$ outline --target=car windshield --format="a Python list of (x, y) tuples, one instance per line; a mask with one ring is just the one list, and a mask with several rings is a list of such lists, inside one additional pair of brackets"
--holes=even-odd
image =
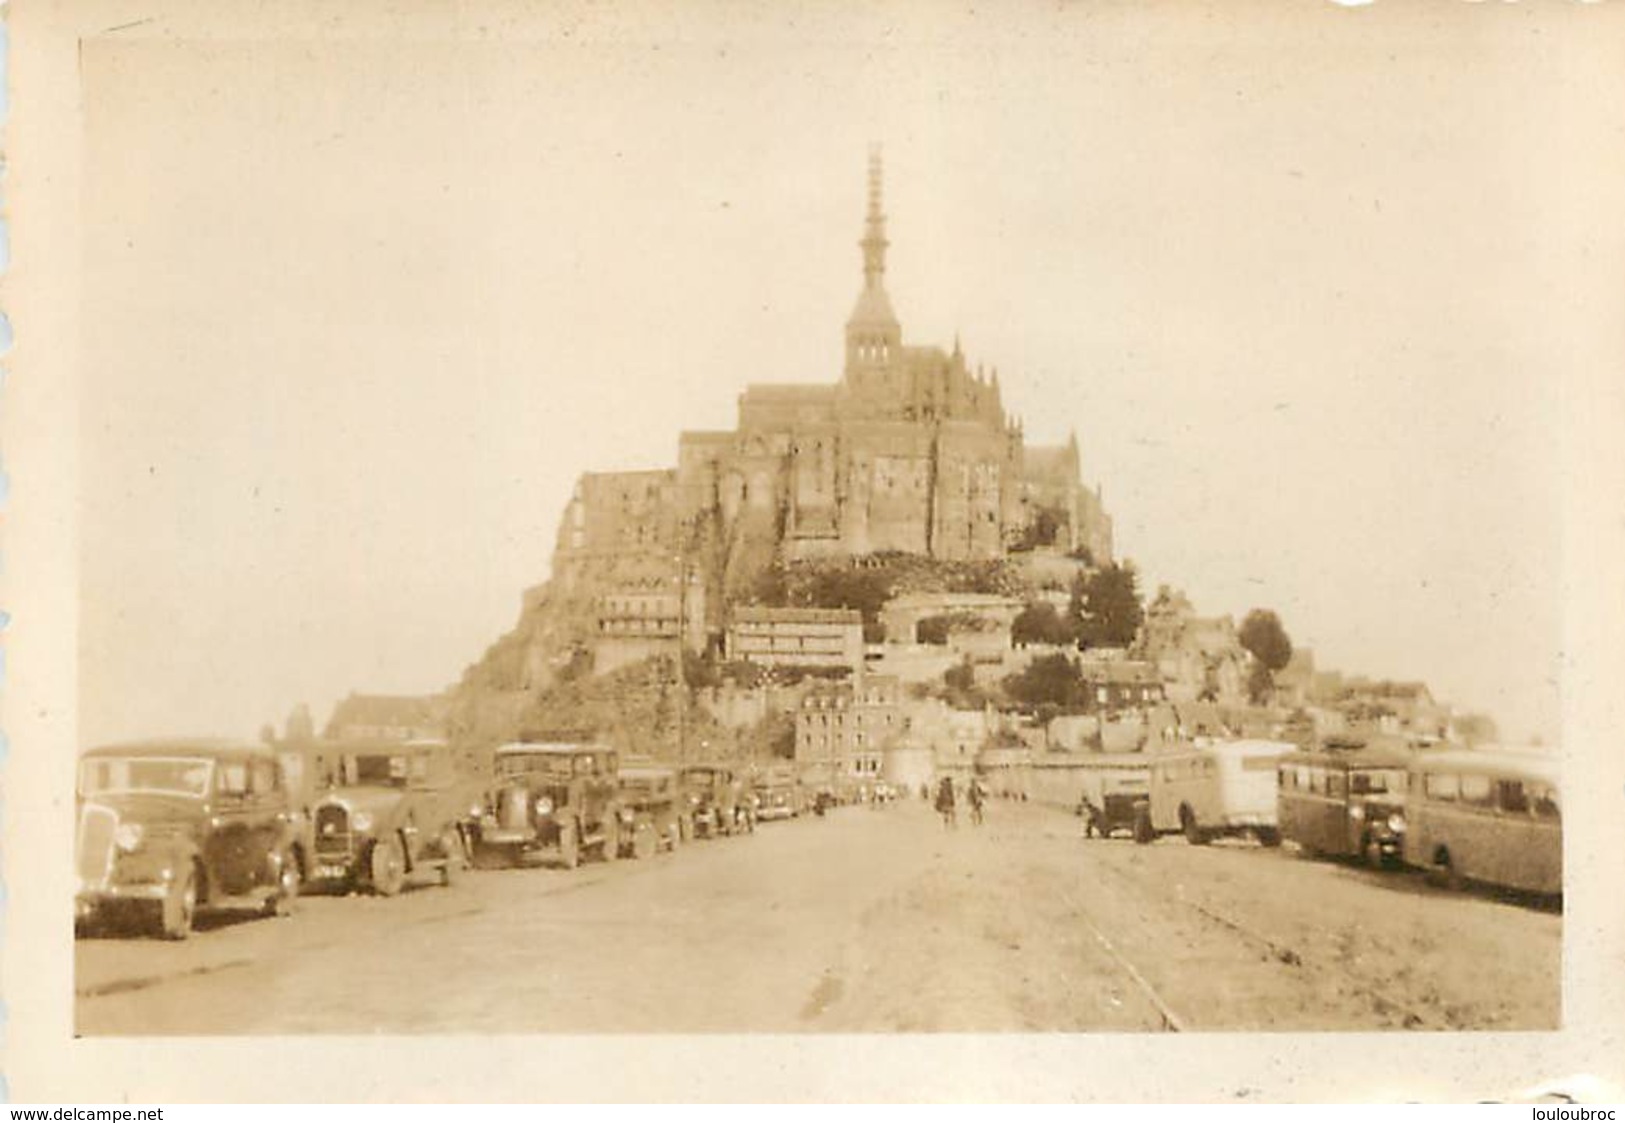
[(115, 792), (155, 792), (197, 798), (203, 798), (209, 789), (213, 764), (212, 759), (196, 757), (134, 757), (130, 758), (99, 758), (82, 762), (80, 776), (80, 793), (87, 796)]
[(572, 774), (572, 761), (570, 757), (556, 754), (530, 753), (510, 753), (498, 757), (498, 770), (501, 775), (508, 776), (537, 773), (558, 777), (567, 778)]
[(1351, 770), (1349, 774), (1351, 793), (1357, 795), (1385, 793), (1402, 793), (1405, 789), (1405, 771), (1394, 769), (1382, 769), (1380, 770)]

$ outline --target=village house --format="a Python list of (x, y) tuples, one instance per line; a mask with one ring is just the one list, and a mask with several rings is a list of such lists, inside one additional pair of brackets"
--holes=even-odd
[(894, 677), (866, 675), (849, 682), (815, 686), (807, 691), (796, 714), (795, 759), (799, 768), (817, 767), (833, 777), (875, 782), (882, 777), (885, 749), (903, 732), (904, 722), (901, 704), (901, 685)]
[(861, 614), (854, 610), (839, 609), (744, 606), (733, 611), (726, 633), (725, 658), (774, 667), (844, 669), (855, 675), (862, 673), (865, 652)]
[(682, 578), (675, 573), (659, 574), (617, 584), (593, 599), (594, 635), (591, 645), (594, 672), (601, 674), (656, 655), (674, 655), (680, 646), (689, 651), (703, 651), (706, 637), (704, 586), (695, 572), (685, 572)]
[(1249, 656), (1241, 646), (1232, 616), (1200, 617), (1185, 594), (1163, 585), (1148, 606), (1135, 651), (1138, 656), (1154, 665), (1165, 685), (1168, 698), (1184, 701), (1204, 700), (1238, 704), (1245, 700)]

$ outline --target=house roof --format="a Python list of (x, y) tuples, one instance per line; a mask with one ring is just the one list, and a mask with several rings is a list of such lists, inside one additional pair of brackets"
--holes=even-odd
[(1161, 677), (1151, 664), (1142, 661), (1083, 661), (1080, 667), (1081, 677), (1092, 683), (1151, 685), (1161, 683)]

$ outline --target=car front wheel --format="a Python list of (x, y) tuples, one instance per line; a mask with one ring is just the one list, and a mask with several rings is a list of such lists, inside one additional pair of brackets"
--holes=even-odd
[(399, 894), (404, 887), (406, 875), (405, 855), (399, 839), (392, 834), (376, 842), (371, 851), (370, 872), (373, 891), (381, 896), (391, 897)]
[(296, 855), (290, 851), (281, 858), (276, 888), (273, 895), (266, 904), (266, 915), (277, 917), (288, 917), (292, 915), (294, 902), (299, 895), (302, 883), (299, 863)]
[(445, 859), (440, 871), (441, 884), (446, 887), (453, 885), (461, 869), (465, 857), (460, 836), (454, 828), (449, 828), (442, 834), (440, 843)]
[(184, 940), (191, 935), (195, 918), (198, 894), (195, 868), (189, 863), (171, 883), (167, 893), (159, 905), (158, 920), (159, 935), (168, 940)]
[(579, 864), (579, 844), (574, 824), (570, 822), (564, 822), (559, 829), (559, 857), (561, 865), (566, 869), (575, 869)]

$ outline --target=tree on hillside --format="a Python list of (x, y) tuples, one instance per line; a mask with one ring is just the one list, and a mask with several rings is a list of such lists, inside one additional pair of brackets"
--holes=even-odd
[(1238, 635), (1240, 645), (1253, 656), (1255, 663), (1249, 675), (1248, 689), (1254, 704), (1265, 702), (1273, 688), (1275, 673), (1286, 667), (1292, 658), (1292, 643), (1276, 613), (1265, 609), (1253, 609), (1244, 619)]
[(951, 692), (967, 693), (975, 687), (974, 672), (970, 659), (966, 658), (961, 663), (949, 668), (944, 674), (944, 683)]
[(1081, 709), (1084, 704), (1084, 689), (1080, 670), (1067, 655), (1057, 654), (1034, 659), (1023, 671), (1005, 677), (1004, 688), (1009, 697), (1029, 710), (1048, 705), (1063, 711)]
[(1074, 581), (1069, 612), (1078, 622), (1079, 638), (1085, 646), (1126, 647), (1133, 643), (1144, 617), (1144, 608), (1139, 594), (1137, 573), (1131, 562), (1112, 564), (1081, 575)]
[(796, 727), (794, 718), (789, 714), (781, 712), (772, 712), (765, 716), (748, 731), (744, 739), (744, 748), (749, 758), (765, 760), (793, 759), (795, 755)]
[(1029, 604), (1014, 619), (1011, 631), (1012, 641), (1017, 644), (1033, 643), (1059, 645), (1075, 642), (1077, 629), (1051, 603), (1040, 601)]

